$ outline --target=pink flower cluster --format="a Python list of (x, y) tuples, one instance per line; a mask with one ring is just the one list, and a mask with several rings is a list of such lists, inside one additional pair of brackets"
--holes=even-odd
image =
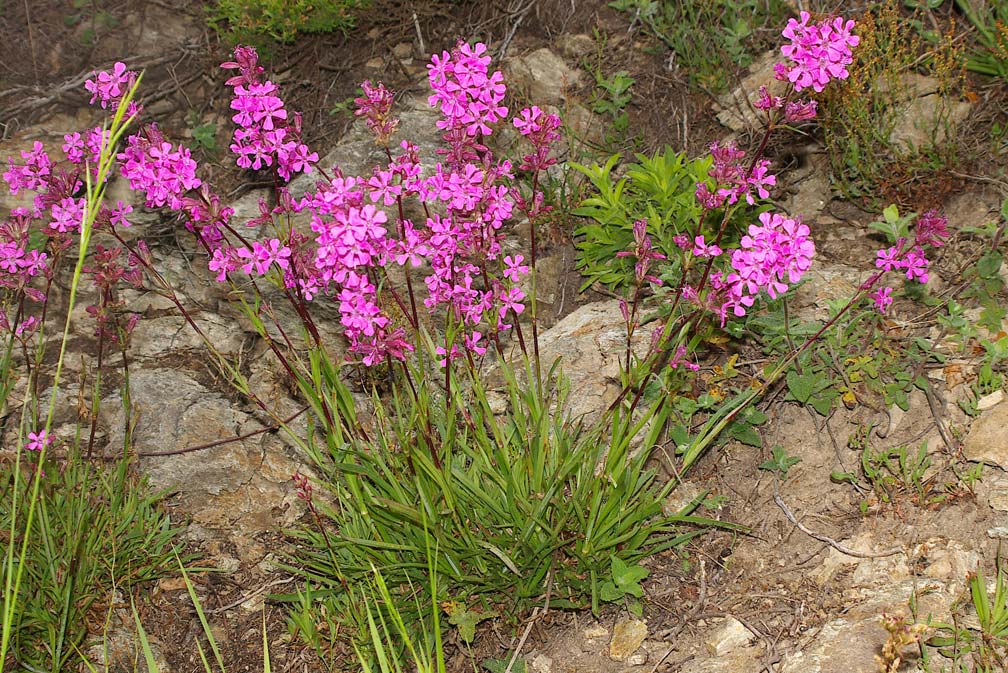
[(145, 206), (150, 207), (167, 206), (174, 210), (183, 208), (183, 196), (188, 192), (200, 187), (202, 181), (196, 176), (197, 164), (191, 156), (189, 149), (181, 146), (177, 148), (165, 139), (154, 123), (143, 133), (137, 133), (127, 137), (127, 147), (117, 157), (120, 163), (120, 173), (128, 181), (130, 188), (145, 194)]
[[(31, 150), (20, 152), (24, 164), (15, 164), (13, 157), (8, 157), (8, 170), (3, 173), (3, 179), (7, 184), (11, 194), (16, 195), (22, 190), (34, 191), (41, 194), (48, 188), (48, 184), (52, 171), (52, 162), (41, 142), (35, 141)], [(35, 207), (36, 211), (40, 211), (43, 204), (36, 198)]]
[[(29, 247), (29, 229), (33, 218), (26, 209), (14, 209), (9, 220), (0, 223), (0, 288), (4, 289), (8, 295), (15, 298), (24, 296), (41, 303), (45, 298), (44, 293), (32, 286), (33, 279), (39, 277), (51, 278), (48, 253)], [(27, 337), (38, 325), (37, 317), (24, 315), (23, 308), (12, 306), (13, 317), (9, 317), (5, 307), (0, 306), (0, 328), (13, 333), (19, 337)]]
[(810, 87), (820, 93), (832, 79), (844, 80), (849, 76), (846, 66), (853, 62), (851, 49), (859, 44), (859, 37), (852, 32), (856, 22), (837, 17), (809, 25), (810, 13), (801, 11), (798, 19), (791, 18), (781, 34), (791, 42), (781, 47), (781, 53), (790, 60), (790, 64), (780, 63), (775, 64), (775, 73), (778, 78), (793, 83), (796, 92)]
[(243, 168), (258, 170), (264, 167), (275, 167), (277, 174), (288, 181), (295, 172), (309, 173), (320, 158), (301, 141), (301, 122), (299, 114), (288, 114), (282, 99), (275, 95), (279, 88), (269, 80), (259, 81), (263, 70), (258, 64), (258, 56), (252, 47), (236, 47), (235, 60), (221, 64), (222, 68), (239, 70), (239, 74), (228, 79), (226, 83), (235, 88), (231, 108), (237, 112), (231, 117), (238, 127), (234, 132), (230, 149), (237, 157), (237, 165)]
[[(907, 280), (914, 280), (922, 284), (928, 283), (929, 275), (929, 261), (925, 252), (925, 247), (940, 247), (944, 245), (949, 235), (946, 218), (936, 210), (928, 210), (918, 217), (915, 228), (915, 237), (912, 243), (901, 237), (894, 246), (877, 251), (876, 267), (881, 270), (865, 284), (869, 287), (879, 280), (883, 273), (894, 271), (904, 272)], [(878, 311), (884, 314), (893, 303), (891, 287), (880, 287), (870, 295)]]
[(441, 55), (434, 55), (428, 67), (430, 85), (433, 92), (429, 97), (429, 103), (441, 111), (443, 119), (437, 122), (437, 127), (449, 131), (462, 127), (468, 136), (489, 135), (493, 132), (489, 126), (507, 117), (508, 111), (502, 104), (506, 89), (501, 71), (496, 71), (488, 75), (488, 67), (491, 61), (484, 43), (470, 44), (460, 41), (451, 52), (443, 51)]
[[(173, 209), (210, 253), (209, 267), (221, 282), (237, 271), (262, 278), (275, 269), (283, 286), (305, 301), (323, 293), (338, 302), (342, 324), (352, 349), (366, 366), (405, 357), (414, 347), (381, 308), (378, 290), (385, 265), (427, 268), (425, 305), (432, 312), (446, 311), (461, 327), (460, 345), (446, 344), (445, 360), (467, 352), (485, 353), (488, 337), (510, 327), (507, 316), (521, 314), (525, 296), (518, 283), (530, 272), (521, 255), (502, 256), (500, 233), (521, 197), (513, 189), (511, 162), (496, 160), (481, 142), (505, 116), (503, 76), (489, 71), (485, 45), (460, 43), (453, 50), (434, 57), (430, 66), (431, 103), (442, 110), (447, 162), (436, 164), (425, 178), (415, 145), (403, 141), (400, 153), (368, 177), (345, 176), (337, 170), (298, 200), (280, 187), (276, 206), (260, 202), (260, 215), (246, 223), (251, 226), (274, 225), (276, 217), (306, 211), (315, 239), (278, 227), (280, 236), (248, 241), (232, 229), (233, 211), (197, 177), (197, 165), (187, 148), (170, 144), (153, 123), (142, 126), (118, 156), (120, 173), (134, 190), (144, 193), (146, 206)], [(226, 82), (234, 88), (233, 119), (238, 126), (231, 147), (241, 167), (269, 168), (285, 180), (296, 172), (309, 172), (319, 157), (300, 141), (300, 116), (287, 111), (273, 82), (263, 79), (255, 49), (240, 46), (222, 67), (239, 71)], [(79, 183), (75, 176), (55, 176), (48, 157), (40, 144), (3, 174), (12, 190), (41, 190), (29, 219), (50, 215), (49, 234), (63, 241), (79, 230), (85, 204), (73, 193)], [(535, 150), (524, 158), (522, 168), (538, 172), (556, 162), (550, 151), (558, 136), (559, 118), (529, 107), (513, 122)], [(121, 280), (135, 280), (138, 258), (125, 267), (117, 262), (119, 251), (101, 249), (89, 269), (109, 302), (93, 307), (101, 332), (111, 336), (117, 305), (110, 287)], [(360, 114), (385, 147), (397, 125), (391, 114), (392, 93), (380, 84), (363, 83)], [(118, 66), (108, 73), (98, 73), (87, 89), (106, 105), (115, 104), (136, 76)], [(107, 137), (98, 127), (84, 134), (65, 135), (63, 152), (72, 165), (95, 159)], [(129, 226), (130, 205), (120, 202), (113, 208), (103, 208), (95, 221), (98, 226)], [(421, 227), (403, 215), (402, 199), (417, 198), (426, 213)], [(29, 260), (24, 249), (6, 245), (12, 258)], [(45, 257), (25, 267), (42, 272)], [(383, 208), (395, 205), (398, 215), (393, 221)], [(532, 204), (542, 204), (542, 193), (532, 195)], [(3, 268), (20, 269), (19, 262), (10, 261)]]
[(750, 224), (747, 234), (742, 237), (739, 248), (731, 252), (730, 262), (732, 270), (728, 274), (711, 273), (711, 286), (723, 299), (718, 311), (723, 325), (730, 309), (737, 318), (745, 315), (747, 309), (753, 305), (758, 294), (764, 290), (772, 300), (788, 290), (789, 284), (797, 283), (810, 267), (815, 248), (808, 227), (798, 219), (788, 218), (776, 213), (763, 212), (759, 215), (760, 224)]

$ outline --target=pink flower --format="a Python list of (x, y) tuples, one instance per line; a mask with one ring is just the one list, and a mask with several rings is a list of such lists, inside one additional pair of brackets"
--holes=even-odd
[(76, 200), (71, 197), (66, 197), (51, 206), (50, 212), (52, 217), (49, 228), (61, 234), (71, 232), (80, 233), (82, 228), (86, 204), (85, 199), (81, 198)]
[(131, 226), (130, 222), (125, 217), (134, 210), (132, 206), (119, 200), (115, 208), (111, 210), (110, 221), (113, 226), (118, 226), (127, 227)]
[(82, 163), (84, 156), (84, 142), (79, 132), (64, 135), (64, 142), (62, 149), (69, 162), (76, 164)]
[(499, 297), (501, 304), (499, 311), (499, 316), (502, 321), (508, 312), (513, 310), (516, 314), (520, 314), (524, 311), (524, 306), (521, 302), (525, 297), (525, 293), (517, 287), (513, 287), (501, 293)]
[(505, 256), (503, 260), (505, 268), (504, 272), (504, 276), (512, 282), (515, 283), (519, 282), (521, 278), (529, 273), (529, 266), (521, 264), (524, 260), (523, 255), (519, 254), (513, 257), (509, 256)]
[(28, 432), (28, 441), (25, 445), (26, 450), (40, 452), (45, 448), (52, 445), (53, 439), (44, 428), (36, 433), (37, 432)]
[(906, 278), (910, 280), (916, 279), (922, 284), (927, 283), (929, 277), (928, 272), (929, 261), (919, 247), (915, 247), (908, 252), (903, 259), (900, 266), (906, 270)]
[(703, 235), (699, 235), (694, 238), (694, 246), (692, 250), (692, 254), (697, 257), (715, 257), (719, 256), (724, 252), (717, 245), (713, 244), (708, 245), (705, 241), (705, 237)]
[(874, 302), (876, 307), (879, 312), (885, 314), (893, 301), (891, 297), (892, 291), (893, 291), (891, 287), (881, 287), (870, 295)]
[(805, 101), (789, 101), (785, 106), (785, 119), (791, 123), (796, 123), (813, 119), (817, 116), (817, 101), (813, 100)]
[(900, 267), (900, 261), (902, 244), (902, 240), (899, 245), (882, 250), (877, 250), (877, 259), (875, 263), (876, 267), (886, 271), (891, 271)]

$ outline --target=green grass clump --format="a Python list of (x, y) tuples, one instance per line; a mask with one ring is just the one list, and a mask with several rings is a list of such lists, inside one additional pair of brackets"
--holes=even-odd
[[(40, 492), (26, 556), (14, 555), (14, 565), (23, 564), (25, 571), (14, 605), (10, 648), (19, 664), (32, 670), (65, 671), (78, 661), (88, 635), (88, 624), (101, 624), (104, 615), (95, 611), (109, 600), (115, 586), (126, 588), (159, 575), (171, 556), (170, 542), (175, 534), (165, 513), (158, 505), (159, 496), (148, 494), (144, 483), (136, 478), (125, 459), (110, 469), (73, 456), (64, 461), (49, 460), (40, 473), (23, 461), (0, 464), (0, 530), (5, 537), (24, 515), (23, 506), (29, 501), (33, 479), (41, 478)], [(9, 587), (11, 565), (0, 565), (0, 586)], [(24, 530), (18, 530), (14, 545), (19, 549)], [(21, 470), (22, 478), (14, 480), (13, 470)]]
[[(505, 413), (496, 415), (481, 378), (460, 372), (443, 399), (418, 386), (415, 393), (401, 392), (391, 403), (377, 401), (367, 443), (330, 430), (326, 446), (312, 446), (311, 451), (326, 497), (311, 501), (316, 524), (293, 533), (299, 549), (291, 569), (303, 575), (311, 586), (309, 598), (325, 606), (325, 613), (367, 631), (366, 610), (346, 589), (367, 583), (376, 567), (396, 591), (396, 608), (410, 619), (420, 619), (412, 589), (429, 586), (428, 550), (434, 550), (439, 577), (437, 597), (464, 640), (472, 640), (474, 624), (493, 616), (517, 616), (547, 600), (553, 608), (598, 608), (600, 601), (615, 600), (602, 590), (611, 577), (614, 557), (628, 566), (650, 554), (681, 545), (714, 522), (690, 515), (691, 509), (666, 515), (661, 508), (677, 482), (660, 485), (649, 462), (667, 418), (668, 406), (654, 405), (639, 418), (630, 419), (618, 408), (590, 427), (565, 413), (566, 389), (554, 370), (538, 386), (530, 366), (519, 378), (503, 363)], [(307, 615), (293, 622), (309, 642), (315, 641), (317, 619)], [(342, 422), (352, 429), (363, 421), (348, 404), (339, 406)], [(348, 397), (348, 392), (334, 392), (334, 397)]]
[(370, 0), (218, 0), (208, 11), (208, 23), (232, 43), (250, 43), (256, 46), (266, 47), (270, 41), (287, 44), (293, 42), (300, 33), (317, 33), (344, 32), (353, 27), (356, 19), (356, 11), (367, 7)]

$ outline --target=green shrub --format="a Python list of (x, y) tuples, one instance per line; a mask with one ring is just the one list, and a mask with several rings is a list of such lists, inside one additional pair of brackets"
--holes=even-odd
[[(695, 197), (697, 183), (705, 182), (713, 189), (714, 182), (707, 176), (713, 162), (710, 154), (693, 161), (667, 147), (652, 157), (636, 154), (637, 162), (627, 167), (624, 177), (615, 178), (613, 173), (621, 157), (613, 156), (603, 165), (585, 166), (571, 162), (572, 166), (587, 176), (593, 191), (573, 213), (589, 220), (576, 229), (577, 268), (585, 278), (582, 290), (597, 282), (612, 289), (631, 286), (634, 280), (634, 258), (616, 255), (633, 248), (633, 225), (636, 220), (646, 219), (655, 248), (667, 258), (662, 276), (668, 279), (678, 279), (679, 254), (673, 237), (681, 234), (690, 237), (715, 232), (723, 214), (723, 209), (712, 210), (698, 232), (694, 230), (703, 210)], [(738, 208), (732, 216), (731, 225), (740, 227), (745, 218), (754, 218), (753, 209)]]

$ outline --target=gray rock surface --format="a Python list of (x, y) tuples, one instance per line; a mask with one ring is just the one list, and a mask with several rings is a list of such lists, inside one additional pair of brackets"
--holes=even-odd
[[(619, 378), (621, 361), (625, 358), (626, 332), (617, 299), (583, 305), (540, 336), (540, 352), (543, 366), (548, 367), (559, 357), (563, 373), (570, 383), (569, 412), (574, 418), (583, 417), (589, 421), (607, 408), (616, 398), (620, 391)], [(650, 327), (645, 326), (634, 335), (633, 352), (640, 358), (646, 354), (649, 343)]]
[(963, 443), (962, 452), (969, 461), (982, 461), (988, 465), (994, 465), (1008, 471), (1008, 403), (1002, 402), (983, 412), (973, 423)]
[(564, 99), (565, 91), (576, 87), (582, 82), (582, 75), (580, 71), (569, 66), (564, 59), (546, 48), (542, 48), (528, 54), (511, 58), (505, 62), (506, 81), (511, 91), (525, 96), (531, 101), (540, 106), (547, 104), (560, 104)]

